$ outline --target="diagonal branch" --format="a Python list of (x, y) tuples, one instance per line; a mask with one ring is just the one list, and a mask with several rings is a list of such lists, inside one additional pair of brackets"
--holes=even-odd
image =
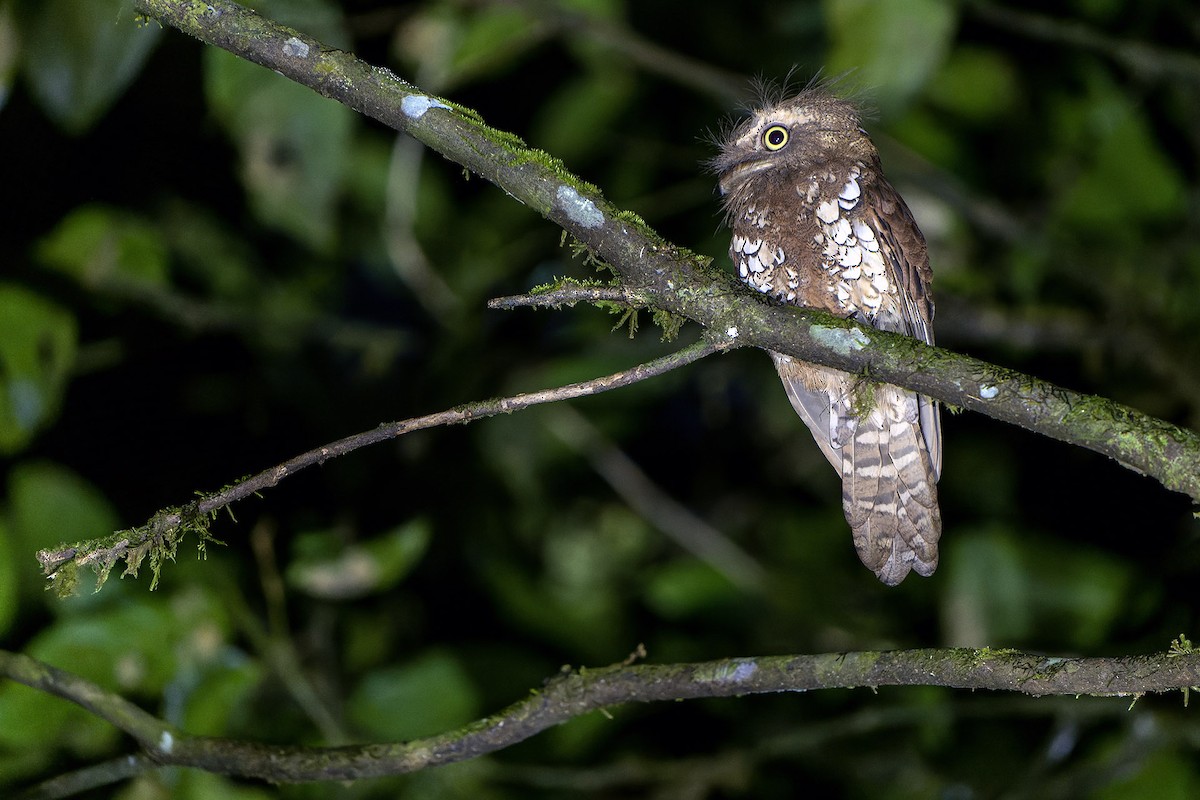
[(711, 662), (661, 665), (621, 665), (576, 671), (567, 668), (528, 697), (491, 716), (449, 732), (409, 742), (330, 747), (277, 746), (188, 735), (120, 697), (74, 675), (23, 655), (0, 651), (0, 675), (79, 704), (135, 738), (147, 756), (159, 765), (189, 766), (216, 773), (281, 782), (344, 780), (400, 774), (477, 757), (519, 743), (542, 731), (589, 712), (632, 702), (643, 703), (823, 689), (914, 685), (1013, 691), (1035, 696), (1058, 695), (1139, 696), (1144, 693), (1180, 690), (1200, 683), (1200, 654), (1167, 653), (1119, 658), (1060, 658), (1008, 650), (927, 649), (906, 651), (858, 652), (725, 659)]
[(815, 311), (777, 307), (756, 299), (706, 259), (661, 239), (634, 215), (609, 205), (596, 188), (577, 179), (556, 159), (528, 147), (514, 135), (487, 127), (473, 111), (427, 94), (390, 73), (226, 0), (133, 0), (138, 10), (212, 44), (269, 68), (415, 138), (455, 162), (480, 175), (563, 228), (614, 269), (626, 290), (644, 303), (720, 332), (732, 343), (757, 346), (909, 388), (950, 404), (970, 409), (1109, 456), (1132, 470), (1153, 476), (1166, 487), (1200, 500), (1200, 435), (1100, 397), (1073, 392), (1033, 377)]
[(155, 576), (150, 587), (155, 587), (159, 568), (166, 559), (173, 559), (178, 544), (189, 532), (199, 535), (201, 544), (214, 539), (208, 534), (208, 522), (216, 512), (279, 483), (299, 471), (365, 447), (420, 430), (454, 424), (464, 424), (479, 419), (516, 412), (537, 405), (594, 395), (652, 378), (727, 348), (729, 344), (706, 337), (678, 351), (615, 374), (554, 388), (470, 403), (435, 413), (391, 423), (318, 447), (199, 499), (181, 508), (161, 512), (140, 528), (118, 532), (105, 538), (40, 550), (36, 558), (60, 595), (69, 594), (76, 586), (78, 568), (87, 566), (97, 570), (102, 584), (112, 567), (124, 559), (127, 565), (124, 573), (136, 575), (142, 561), (148, 557)]

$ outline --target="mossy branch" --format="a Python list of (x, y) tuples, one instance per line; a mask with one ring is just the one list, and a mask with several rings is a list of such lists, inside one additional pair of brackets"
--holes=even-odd
[(711, 267), (708, 260), (662, 239), (635, 216), (610, 205), (595, 188), (568, 172), (558, 160), (528, 147), (514, 135), (487, 127), (476, 113), (426, 93), (390, 73), (226, 0), (133, 0), (139, 11), (292, 79), (415, 138), (447, 158), (484, 177), (564, 229), (616, 272), (624, 288), (653, 308), (716, 330), (739, 344), (761, 347), (910, 388), (955, 406), (967, 408), (1109, 456), (1133, 470), (1152, 476), (1165, 486), (1200, 501), (1200, 435), (1100, 397), (1077, 393), (1011, 370), (817, 312), (769, 305), (745, 290), (726, 273)]
[(565, 669), (524, 699), (495, 714), (452, 731), (408, 742), (331, 747), (277, 746), (188, 735), (123, 698), (77, 676), (20, 654), (0, 651), (0, 675), (80, 705), (136, 739), (146, 757), (161, 766), (187, 766), (221, 774), (279, 782), (347, 780), (409, 773), (501, 750), (578, 716), (628, 703), (644, 703), (837, 688), (871, 688), (890, 686), (932, 686), (1009, 691), (1033, 695), (1137, 697), (1150, 692), (1180, 691), (1200, 683), (1200, 655), (1175, 651), (1145, 656), (1109, 658), (1060, 658), (1024, 652), (983, 648), (838, 653), (725, 659), (703, 663), (653, 665), (623, 663), (598, 669)]

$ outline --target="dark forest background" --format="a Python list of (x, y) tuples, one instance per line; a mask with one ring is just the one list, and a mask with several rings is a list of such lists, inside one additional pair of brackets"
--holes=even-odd
[[(887, 589), (857, 562), (840, 508), (839, 483), (788, 404), (767, 356), (755, 350), (722, 355), (629, 389), (462, 426), (416, 433), (299, 474), (219, 520), (203, 561), (187, 541), (151, 593), (148, 570), (63, 601), (47, 592), (33, 553), (61, 542), (102, 536), (321, 444), (390, 420), (614, 372), (675, 349), (646, 318), (635, 337), (597, 308), (496, 312), (485, 301), (561, 277), (604, 278), (560, 244), (560, 231), (495, 188), (400, 136), (261, 68), (135, 17), (121, 0), (8, 0), (0, 15), (0, 642), (116, 690), (190, 732), (270, 742), (393, 741), (445, 731), (518, 700), (563, 666), (619, 663), (642, 642), (652, 663), (752, 655), (945, 646), (1016, 647), (1062, 656), (1162, 652), (1179, 633), (1196, 634), (1200, 528), (1186, 499), (1099, 456), (972, 414), (945, 414), (942, 563), (936, 575)], [(752, 98), (751, 81), (839, 75), (875, 109), (869, 125), (890, 178), (908, 200), (931, 245), (938, 344), (1117, 401), (1196, 429), (1200, 413), (1200, 10), (1184, 0), (992, 3), (882, 0), (716, 3), (555, 0), (271, 1), (254, 8), (467, 106), (554, 156), (674, 242), (727, 262), (709, 142)], [(1200, 796), (1200, 725), (1181, 697), (1043, 698), (892, 687), (644, 706), (588, 715), (493, 756), (404, 778), (280, 789), (170, 769), (92, 795), (119, 798), (465, 797), (846, 798), (1180, 798)], [(10, 683), (0, 686), (0, 786), (20, 785), (129, 751), (129, 741), (79, 708)], [(696, 555), (700, 526), (710, 526), (733, 554), (717, 560)], [(673, 528), (662, 520), (682, 508), (695, 518)]]

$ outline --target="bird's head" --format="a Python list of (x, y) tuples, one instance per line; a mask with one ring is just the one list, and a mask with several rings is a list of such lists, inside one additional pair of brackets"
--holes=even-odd
[(719, 140), (720, 152), (709, 164), (718, 175), (720, 188), (727, 204), (741, 197), (754, 196), (774, 183), (786, 181), (807, 183), (833, 167), (860, 162), (871, 163), (877, 156), (875, 148), (860, 122), (860, 113), (851, 101), (838, 98), (819, 88), (812, 88), (786, 100), (766, 104), (751, 111), (751, 116)]

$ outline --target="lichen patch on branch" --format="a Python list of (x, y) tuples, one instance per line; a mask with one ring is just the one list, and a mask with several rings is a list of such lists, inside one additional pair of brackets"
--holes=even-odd
[(428, 96), (420, 95), (409, 95), (404, 97), (401, 103), (401, 109), (404, 114), (411, 119), (419, 119), (428, 111), (433, 108), (438, 108), (451, 110), (451, 107), (446, 104)]
[(564, 184), (559, 186), (556, 195), (557, 204), (566, 214), (571, 221), (590, 229), (598, 227), (604, 223), (604, 216), (593, 201), (584, 197), (572, 187)]
[(297, 37), (291, 37), (283, 44), (283, 53), (290, 57), (303, 58), (307, 58), (309, 54), (309, 45)]

